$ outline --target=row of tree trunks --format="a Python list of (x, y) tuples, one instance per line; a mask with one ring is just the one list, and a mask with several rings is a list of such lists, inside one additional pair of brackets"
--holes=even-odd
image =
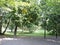
[[(58, 37), (58, 33), (57, 30), (54, 32), (57, 40)], [(46, 30), (44, 30), (44, 40), (46, 37)]]

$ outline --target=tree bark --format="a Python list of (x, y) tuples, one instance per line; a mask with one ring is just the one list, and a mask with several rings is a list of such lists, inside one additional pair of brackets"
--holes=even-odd
[(46, 30), (44, 30), (44, 40), (46, 37)]
[(4, 35), (9, 25), (10, 21), (9, 19), (9, 22), (8, 22), (6, 27), (4, 31), (3, 32)]
[(16, 37), (17, 29), (17, 25), (15, 27), (14, 34)]
[(56, 31), (56, 40), (58, 36), (57, 30)]
[(2, 34), (2, 22), (0, 20), (0, 34)]

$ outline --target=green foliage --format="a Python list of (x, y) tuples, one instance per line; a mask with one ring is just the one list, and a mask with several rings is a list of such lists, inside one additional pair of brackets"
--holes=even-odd
[(42, 21), (41, 19), (42, 23), (41, 26), (45, 29), (49, 31), (53, 30), (54, 31), (56, 32), (56, 29), (58, 33), (60, 33), (58, 28), (60, 27), (60, 26), (58, 26), (60, 23), (59, 19), (60, 21), (60, 13), (59, 15), (60, 11), (60, 5), (59, 7), (60, 3), (59, 5), (60, 1), (59, 3), (57, 0), (52, 1), (52, 0), (51, 1), (45, 0), (47, 1), (41, 0), (43, 2), (39, 5), (41, 5), (42, 13), (42, 17), (41, 15)]
[[(37, 0), (0, 0), (0, 7), (3, 8), (3, 11), (2, 11), (4, 15), (3, 17), (3, 22), (5, 22), (6, 25), (9, 19), (10, 20), (10, 23), (11, 25), (9, 25), (10, 28), (14, 27), (14, 26), (23, 27), (26, 26), (31, 31), (32, 29), (31, 29), (33, 27), (33, 25), (37, 25), (38, 26), (39, 25), (39, 22), (42, 27), (43, 28), (49, 31), (54, 30), (55, 31), (57, 30), (58, 32), (60, 32), (59, 30), (60, 30), (60, 0), (40, 0), (40, 3), (38, 4), (38, 1)], [(4, 7), (4, 8), (3, 7)], [(6, 9), (7, 8), (7, 9)], [(12, 25), (13, 24), (13, 25)]]

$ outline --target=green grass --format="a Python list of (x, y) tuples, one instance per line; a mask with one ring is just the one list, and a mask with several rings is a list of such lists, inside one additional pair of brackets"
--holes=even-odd
[[(44, 30), (39, 30), (37, 31), (36, 31), (32, 33), (26, 32), (28, 33), (22, 33), (18, 31), (17, 34), (17, 36), (44, 36)], [(14, 33), (12, 32), (7, 32), (4, 34), (9, 35), (14, 35)]]
[[(17, 33), (17, 36), (43, 36), (43, 34), (41, 33), (31, 33), (27, 34), (23, 33)], [(15, 35), (12, 33), (4, 33), (7, 35)]]
[[(21, 33), (20, 31), (17, 31), (17, 35), (15, 36), (20, 37), (28, 37), (32, 36), (39, 37), (44, 37), (44, 30), (38, 30), (32, 33), (26, 32)], [(8, 37), (14, 37), (14, 32), (11, 32), (9, 31), (5, 33), (5, 36)], [(50, 35), (49, 32), (46, 31), (46, 36), (49, 36), (47, 37), (52, 36), (56, 36), (54, 35)]]
[(43, 36), (43, 34), (36, 33), (33, 33), (29, 34), (20, 34), (17, 36)]

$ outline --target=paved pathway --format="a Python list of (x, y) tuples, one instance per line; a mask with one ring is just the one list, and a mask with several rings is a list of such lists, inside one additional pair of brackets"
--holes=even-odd
[(0, 45), (60, 45), (60, 39), (49, 39), (37, 38), (33, 38), (29, 37), (31, 38), (1, 38), (0, 41)]

